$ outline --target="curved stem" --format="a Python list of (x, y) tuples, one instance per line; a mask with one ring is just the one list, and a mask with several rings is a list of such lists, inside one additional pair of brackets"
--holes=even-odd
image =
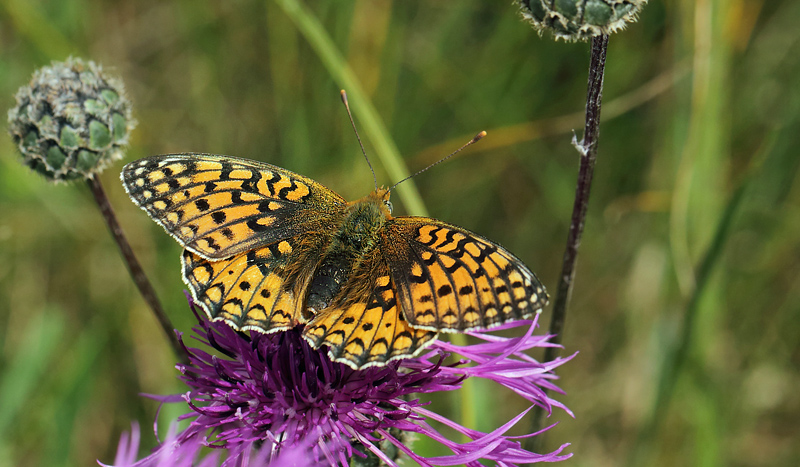
[(99, 179), (94, 173), (87, 181), (90, 189), (105, 221), (120, 250), (121, 254), (134, 282), (139, 290), (142, 296), (154, 313), (168, 340), (182, 363), (188, 363), (188, 357), (179, 342), (173, 326), (166, 315), (153, 287), (145, 274), (119, 224), (109, 201)]

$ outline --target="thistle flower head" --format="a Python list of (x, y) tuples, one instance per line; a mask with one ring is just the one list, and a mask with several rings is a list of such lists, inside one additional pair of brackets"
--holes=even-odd
[[(183, 439), (179, 439), (175, 423), (171, 425), (166, 438), (157, 451), (150, 456), (137, 462), (137, 456), (140, 440), (140, 431), (137, 423), (133, 423), (131, 433), (123, 433), (120, 440), (116, 457), (113, 465), (117, 467), (216, 467), (220, 465), (222, 451), (216, 450), (209, 453), (203, 439), (198, 437)], [(308, 446), (296, 446), (285, 449), (277, 456), (272, 456), (273, 446), (269, 443), (265, 443), (259, 447), (250, 446), (247, 451), (238, 453), (238, 458), (249, 462), (248, 466), (259, 467), (272, 465), (284, 466), (322, 467), (327, 464), (314, 461), (309, 455)], [(98, 462), (101, 466), (108, 467), (108, 465)], [(227, 461), (222, 464), (234, 465)]]
[(548, 30), (558, 39), (563, 39), (567, 41), (586, 40), (598, 35), (614, 33), (622, 29), (630, 22), (635, 22), (639, 12), (648, 0), (515, 0), (520, 7), (523, 18), (530, 23), (540, 34)]
[[(528, 322), (528, 332), (520, 338), (503, 338), (482, 333), (474, 333), (483, 343), (466, 346), (438, 342), (422, 357), (396, 361), (384, 366), (357, 370), (330, 360), (325, 349), (314, 349), (302, 338), (300, 329), (270, 334), (253, 333), (249, 336), (233, 330), (223, 322), (211, 322), (198, 315), (200, 323), (193, 332), (203, 348), (187, 348), (191, 363), (177, 366), (190, 390), (181, 396), (153, 397), (164, 402), (186, 401), (192, 411), (181, 418), (190, 420), (189, 427), (161, 446), (150, 456), (134, 465), (160, 465), (154, 460), (166, 450), (176, 451), (176, 446), (201, 444), (226, 450), (229, 454), (222, 465), (245, 465), (254, 452), (260, 452), (263, 463), (246, 465), (283, 465), (273, 463), (278, 456), (300, 452), (309, 460), (302, 465), (356, 465), (370, 459), (395, 467), (403, 454), (423, 466), (454, 465), (480, 466), (479, 459), (494, 461), (501, 465), (561, 460), (570, 456), (560, 454), (566, 444), (553, 453), (541, 455), (524, 450), (518, 441), (504, 434), (527, 410), (490, 434), (474, 431), (433, 412), (415, 394), (457, 390), (466, 378), (477, 377), (489, 379), (511, 389), (534, 404), (542, 406), (549, 412), (553, 406), (568, 410), (545, 394), (542, 388), (559, 391), (552, 383), (552, 369), (569, 359), (559, 359), (544, 366), (524, 354), (527, 349), (548, 345), (548, 336), (532, 336), (534, 322)], [(422, 458), (408, 444), (409, 434), (424, 435), (449, 448), (454, 454), (436, 458)], [(432, 419), (468, 436), (472, 441), (462, 444), (449, 440), (429, 424)], [(443, 364), (449, 353), (458, 353), (465, 357), (454, 364)], [(520, 326), (516, 323), (504, 327)]]
[(121, 81), (109, 76), (94, 62), (71, 58), (64, 62), (56, 62), (35, 72), (30, 83), (20, 88), (16, 95), (17, 105), (8, 111), (9, 131), (23, 159), (23, 163), (51, 181), (64, 181), (89, 177), (105, 168), (112, 161), (121, 158), (123, 149), (128, 143), (128, 137), (135, 124), (131, 116), (131, 102), (126, 98)]

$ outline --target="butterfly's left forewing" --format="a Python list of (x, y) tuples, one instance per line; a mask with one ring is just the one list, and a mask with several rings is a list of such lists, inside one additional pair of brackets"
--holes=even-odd
[(261, 162), (230, 157), (201, 154), (176, 154), (151, 157), (132, 162), (123, 168), (121, 178), (130, 197), (185, 248), (206, 259), (218, 260), (314, 230), (318, 230), (344, 208), (345, 201), (335, 192), (312, 180), (284, 169)]
[(382, 233), (381, 244), (390, 269), (397, 296), (409, 325), (421, 329), (448, 331), (461, 331), (490, 328), (512, 320), (531, 318), (547, 304), (548, 297), (541, 282), (519, 259), (503, 248), (469, 231), (434, 219), (417, 217), (398, 217), (388, 221)]

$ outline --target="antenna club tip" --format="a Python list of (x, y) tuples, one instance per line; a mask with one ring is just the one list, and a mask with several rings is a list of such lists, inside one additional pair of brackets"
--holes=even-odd
[(484, 137), (487, 136), (487, 132), (486, 131), (482, 131), (479, 133), (473, 138), (471, 142), (473, 143), (478, 141)]
[(341, 99), (345, 102), (347, 102), (347, 95), (345, 90), (343, 88), (341, 91), (340, 89), (340, 93)]

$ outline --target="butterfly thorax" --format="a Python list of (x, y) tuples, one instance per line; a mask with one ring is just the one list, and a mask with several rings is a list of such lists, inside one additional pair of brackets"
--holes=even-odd
[(376, 246), (380, 229), (391, 216), (388, 190), (380, 189), (363, 198), (347, 204), (342, 222), (324, 252), (314, 275), (308, 287), (306, 307), (309, 312), (316, 313), (328, 307), (363, 259), (369, 256)]

